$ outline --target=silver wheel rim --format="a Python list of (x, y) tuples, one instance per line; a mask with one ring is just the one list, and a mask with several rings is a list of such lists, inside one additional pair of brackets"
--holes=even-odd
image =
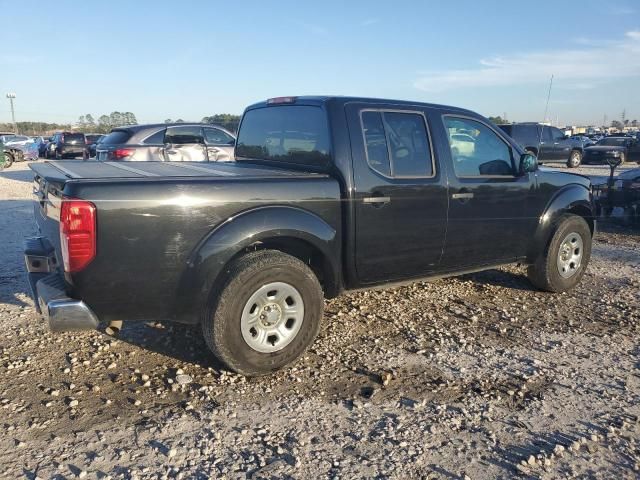
[(291, 343), (300, 331), (304, 317), (304, 305), (301, 295), (295, 287), (283, 282), (272, 282), (261, 287), (253, 293), (246, 303), (241, 315), (241, 331), (243, 338), (249, 347), (260, 353), (272, 353), (281, 350)]
[(569, 278), (575, 275), (580, 270), (583, 253), (583, 242), (582, 238), (578, 233), (572, 232), (567, 235), (561, 243), (560, 246), (557, 259), (557, 266), (560, 276), (564, 278)]
[(580, 160), (578, 152), (573, 152), (571, 156), (571, 164), (575, 166), (577, 166)]

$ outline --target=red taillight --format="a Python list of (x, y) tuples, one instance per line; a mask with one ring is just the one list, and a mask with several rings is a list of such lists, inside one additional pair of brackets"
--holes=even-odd
[(128, 149), (124, 148), (122, 149), (117, 149), (112, 152), (112, 155), (113, 159), (117, 160), (121, 160), (133, 155), (134, 151), (134, 149)]
[(77, 272), (85, 268), (94, 258), (96, 254), (96, 209), (95, 205), (87, 201), (71, 199), (63, 199), (61, 206), (60, 219), (60, 229), (61, 247), (65, 271), (71, 273)]

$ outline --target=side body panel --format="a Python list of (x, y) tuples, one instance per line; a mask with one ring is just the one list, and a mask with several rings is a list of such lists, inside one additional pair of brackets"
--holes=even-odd
[[(236, 217), (243, 218), (242, 214), (265, 206), (296, 209), (322, 221), (333, 234), (333, 238), (321, 240), (334, 265), (339, 263), (341, 235), (339, 189), (335, 181), (325, 176), (305, 177), (300, 176), (284, 179), (166, 179), (149, 181), (79, 182), (66, 184), (65, 195), (92, 201), (97, 207), (98, 236), (96, 258), (84, 271), (66, 276), (76, 297), (85, 300), (103, 320), (117, 319), (140, 320), (165, 318), (184, 321), (198, 321), (183, 309), (197, 300), (190, 289), (184, 287), (184, 282), (192, 282), (189, 274), (208, 262), (199, 249), (214, 230), (224, 223), (232, 224)], [(230, 244), (228, 252), (238, 251), (236, 246), (256, 242), (264, 231), (279, 235), (290, 234), (282, 228), (274, 227), (273, 216), (252, 217), (253, 229), (238, 229), (246, 237), (221, 240)]]

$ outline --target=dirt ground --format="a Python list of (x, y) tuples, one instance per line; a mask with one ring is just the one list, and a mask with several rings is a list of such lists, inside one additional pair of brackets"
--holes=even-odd
[[(218, 478), (245, 479), (390, 478), (394, 479), (585, 478), (640, 478), (640, 231), (610, 221), (600, 223), (590, 266), (580, 286), (569, 294), (555, 295), (535, 291), (517, 266), (433, 282), (350, 294), (327, 302), (323, 328), (316, 342), (296, 364), (270, 377), (248, 379), (225, 372), (207, 351), (198, 328), (157, 324), (127, 324), (117, 340), (100, 331), (51, 335), (36, 314), (24, 274), (21, 240), (34, 233), (30, 196), (31, 178), (25, 164), (17, 164), (0, 174), (0, 478), (128, 478)], [(580, 168), (590, 175), (605, 176), (605, 168)]]

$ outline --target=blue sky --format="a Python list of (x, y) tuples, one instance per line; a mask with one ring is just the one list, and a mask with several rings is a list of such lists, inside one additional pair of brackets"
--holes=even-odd
[(11, 118), (5, 92), (16, 92), (16, 119), (71, 122), (87, 112), (96, 116), (116, 110), (134, 112), (140, 122), (162, 121), (166, 118), (194, 120), (216, 113), (241, 113), (246, 105), (266, 98), (283, 95), (326, 94), (370, 96), (442, 103), (470, 108), (486, 115), (506, 115), (511, 121), (542, 120), (550, 75), (555, 74), (549, 116), (562, 124), (597, 123), (619, 119), (624, 108), (628, 119), (640, 119), (640, 4), (637, 0), (615, 1), (536, 1), (535, 5), (517, 1), (456, 0), (452, 2), (384, 1), (263, 2), (166, 1), (44, 2), (24, 1), (0, 1), (5, 20), (0, 35), (3, 48), (0, 54), (0, 122)]

